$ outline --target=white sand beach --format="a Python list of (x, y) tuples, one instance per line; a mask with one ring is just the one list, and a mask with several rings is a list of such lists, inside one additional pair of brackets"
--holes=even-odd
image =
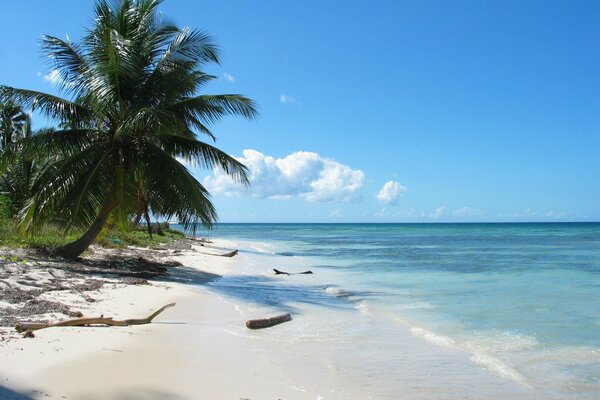
[[(204, 253), (222, 253), (227, 249), (244, 247), (240, 243), (216, 241), (208, 247), (198, 246), (171, 256), (184, 265), (173, 269), (171, 279), (150, 284), (103, 288), (93, 295), (97, 301), (80, 306), (84, 316), (110, 316), (120, 319), (144, 317), (165, 304), (176, 301), (176, 306), (159, 315), (151, 324), (125, 327), (54, 327), (35, 332), (36, 337), (28, 339), (14, 338), (0, 342), (0, 399), (57, 398), (82, 399), (354, 399), (473, 399), (498, 398), (501, 393), (508, 398), (536, 398), (536, 391), (474, 363), (470, 355), (449, 347), (434, 346), (425, 339), (400, 326), (386, 345), (395, 344), (388, 350), (390, 365), (404, 367), (388, 369), (385, 376), (372, 371), (385, 371), (385, 359), (369, 359), (368, 355), (355, 348), (354, 332), (339, 331), (345, 326), (341, 319), (352, 318), (362, 334), (381, 329), (376, 315), (355, 310), (343, 311), (308, 305), (294, 308), (292, 321), (267, 329), (252, 331), (245, 327), (246, 320), (280, 314), (288, 310), (275, 303), (271, 305), (243, 297), (206, 283), (214, 278), (206, 273), (237, 279), (253, 277), (283, 282), (290, 278), (307, 281), (317, 276), (272, 277), (273, 259), (241, 250), (238, 256), (230, 258), (212, 256)], [(250, 294), (253, 289), (251, 283), (246, 287)], [(289, 267), (295, 268), (293, 261), (287, 261)]]

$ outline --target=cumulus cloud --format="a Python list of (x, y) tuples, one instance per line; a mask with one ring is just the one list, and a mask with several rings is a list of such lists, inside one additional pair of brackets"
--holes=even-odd
[(51, 70), (48, 74), (43, 76), (43, 79), (48, 82), (53, 86), (59, 83), (60, 81), (60, 74), (58, 70), (56, 69)]
[(223, 75), (224, 78), (228, 81), (232, 83), (235, 82), (236, 78), (232, 75), (226, 72), (224, 72)]
[(220, 193), (230, 196), (248, 195), (256, 198), (285, 199), (296, 197), (304, 198), (307, 202), (336, 203), (350, 202), (357, 199), (357, 191), (363, 186), (364, 174), (362, 170), (355, 170), (334, 160), (325, 158), (314, 152), (297, 151), (282, 158), (276, 158), (251, 149), (246, 149), (238, 160), (244, 164), (249, 170), (250, 188), (245, 188), (234, 182), (221, 169), (215, 169), (212, 176), (205, 177), (203, 183), (212, 193)]
[(282, 94), (280, 96), (280, 102), (283, 103), (289, 103), (293, 104), (297, 103), (296, 99), (293, 97), (288, 95)]
[(377, 200), (383, 204), (388, 205), (394, 205), (398, 203), (399, 198), (403, 193), (407, 191), (407, 188), (402, 185), (398, 182), (394, 181), (387, 181), (381, 189), (376, 196)]

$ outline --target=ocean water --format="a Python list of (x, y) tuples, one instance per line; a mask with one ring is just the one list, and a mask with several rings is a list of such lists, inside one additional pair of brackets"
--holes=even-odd
[[(306, 316), (299, 328), (297, 340), (339, 343), (324, 350), (328, 365), (343, 372), (345, 364), (364, 371), (351, 379), (369, 386), (375, 381), (379, 391), (370, 398), (395, 398), (402, 379), (410, 379), (413, 385), (425, 385), (427, 373), (397, 373), (398, 369), (405, 368), (407, 349), (397, 348), (397, 343), (408, 334), (414, 343), (421, 342), (424, 347), (413, 347), (413, 359), (418, 361), (419, 349), (464, 354), (472, 368), (522, 388), (533, 398), (600, 399), (600, 223), (545, 223), (541, 224), (221, 224), (211, 233), (200, 232), (199, 236), (217, 237), (237, 241), (240, 245), (240, 254), (259, 255), (264, 261), (249, 266), (252, 273), (215, 282), (213, 287), (227, 295)], [(309, 268), (315, 274), (271, 277), (273, 267), (295, 273)], [(331, 323), (322, 327), (308, 316), (323, 309)], [(462, 393), (433, 396), (432, 388), (424, 398), (463, 398)], [(500, 388), (492, 388), (482, 397), (503, 398)], [(364, 393), (373, 393), (373, 387), (367, 388)], [(301, 349), (291, 344), (290, 351)]]

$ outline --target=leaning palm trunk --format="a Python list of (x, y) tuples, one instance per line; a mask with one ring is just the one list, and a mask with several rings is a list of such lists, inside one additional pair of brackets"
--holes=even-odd
[(54, 249), (51, 253), (55, 256), (67, 258), (77, 258), (92, 244), (105, 225), (111, 213), (117, 205), (117, 203), (113, 201), (109, 201), (102, 209), (96, 219), (85, 233), (78, 239), (73, 242)]

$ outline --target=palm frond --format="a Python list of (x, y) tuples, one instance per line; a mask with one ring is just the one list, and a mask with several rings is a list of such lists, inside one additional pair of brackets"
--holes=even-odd
[(215, 147), (192, 138), (173, 135), (161, 135), (159, 138), (162, 148), (170, 155), (183, 159), (192, 164), (196, 164), (208, 169), (220, 168), (236, 181), (245, 185), (249, 185), (248, 170), (244, 165), (233, 157)]
[[(106, 188), (112, 186), (114, 172), (114, 161), (104, 152), (99, 150), (100, 145), (95, 144), (66, 159), (57, 160), (42, 171), (32, 185), (32, 201), (23, 209), (21, 224), (27, 226), (38, 225), (53, 219), (62, 220), (66, 229), (72, 226), (84, 227), (92, 224), (108, 195)], [(28, 210), (32, 206), (35, 210)]]
[(218, 121), (227, 115), (233, 115), (242, 116), (249, 119), (255, 118), (258, 114), (255, 101), (240, 95), (229, 94), (225, 95), (202, 95), (190, 98), (183, 99), (164, 108), (174, 113), (180, 118), (189, 123), (193, 123), (195, 119), (208, 122), (213, 123)]
[[(158, 147), (150, 145), (145, 149), (146, 161), (139, 164), (139, 172), (147, 190), (148, 201), (153, 213), (170, 219), (175, 216), (183, 224), (185, 229), (194, 231), (198, 223), (210, 229), (217, 220), (217, 213), (210, 199), (210, 195), (204, 186), (180, 163), (169, 154)], [(179, 179), (172, 179), (175, 175)]]
[(52, 95), (41, 92), (31, 90), (21, 89), (5, 86), (0, 86), (0, 101), (13, 101), (23, 105), (23, 107), (38, 110), (44, 115), (61, 121), (65, 121), (81, 119), (88, 119), (94, 116), (93, 111), (77, 103)]
[(53, 67), (59, 74), (60, 78), (59, 82), (62, 88), (65, 92), (77, 94), (85, 90), (86, 85), (90, 79), (93, 79), (93, 71), (85, 58), (81, 52), (81, 50), (77, 44), (70, 43), (58, 38), (52, 36), (44, 35), (42, 38), (42, 50), (49, 58)]

